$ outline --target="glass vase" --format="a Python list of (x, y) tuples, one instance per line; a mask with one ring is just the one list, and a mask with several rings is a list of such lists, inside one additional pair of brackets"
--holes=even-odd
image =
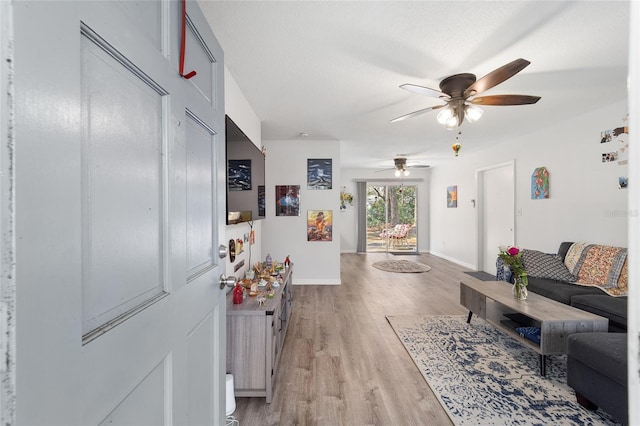
[(527, 286), (522, 282), (520, 278), (516, 278), (512, 288), (512, 292), (515, 299), (520, 300), (526, 300), (528, 294), (527, 290)]

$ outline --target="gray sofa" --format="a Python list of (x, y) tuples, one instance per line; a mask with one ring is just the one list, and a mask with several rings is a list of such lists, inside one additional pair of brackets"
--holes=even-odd
[[(528, 279), (528, 290), (546, 297), (601, 316), (609, 318), (609, 333), (577, 333), (569, 337), (567, 351), (567, 383), (575, 390), (577, 401), (583, 406), (589, 409), (601, 408), (623, 424), (627, 424), (628, 419), (627, 347), (627, 297), (612, 297), (598, 288), (578, 285), (565, 281), (544, 277), (530, 275)], [(555, 258), (564, 262), (567, 253), (573, 242), (562, 242)], [(498, 258), (498, 280), (509, 280), (501, 273), (502, 265)], [(529, 272), (527, 264), (525, 260), (525, 270)]]

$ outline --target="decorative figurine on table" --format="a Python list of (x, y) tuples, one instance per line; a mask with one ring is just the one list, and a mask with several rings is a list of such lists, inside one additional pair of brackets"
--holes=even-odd
[(266, 269), (271, 270), (273, 265), (272, 264), (272, 258), (270, 254), (267, 254), (265, 264), (266, 262)]
[(257, 298), (258, 306), (263, 306), (266, 300), (265, 293), (266, 292), (261, 291)]
[(258, 283), (256, 282), (252, 282), (249, 295), (252, 296), (256, 296), (258, 293)]
[(236, 282), (236, 283), (233, 289), (233, 303), (236, 304), (240, 304), (243, 302), (244, 296), (244, 291), (241, 285), (240, 286), (240, 282)]
[(289, 255), (287, 255), (285, 260), (284, 263), (285, 268), (289, 268), (290, 266), (290, 260)]

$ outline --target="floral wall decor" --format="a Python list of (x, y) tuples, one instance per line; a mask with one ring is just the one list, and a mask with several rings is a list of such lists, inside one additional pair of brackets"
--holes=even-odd
[(549, 199), (549, 173), (546, 167), (540, 167), (535, 169), (531, 177), (531, 199)]
[(350, 193), (346, 191), (346, 187), (343, 187), (340, 193), (340, 210), (343, 211), (346, 209), (347, 202), (350, 206), (353, 206), (353, 195)]

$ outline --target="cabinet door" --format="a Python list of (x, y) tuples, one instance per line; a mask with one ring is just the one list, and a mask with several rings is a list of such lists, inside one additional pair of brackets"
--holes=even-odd
[(227, 371), (234, 375), (234, 383), (236, 390), (247, 390), (266, 389), (265, 379), (271, 368), (266, 372), (267, 366), (271, 367), (271, 362), (265, 364), (266, 350), (268, 342), (265, 323), (270, 326), (272, 317), (263, 315), (247, 315), (243, 316), (227, 316), (227, 346), (229, 351), (227, 359)]

